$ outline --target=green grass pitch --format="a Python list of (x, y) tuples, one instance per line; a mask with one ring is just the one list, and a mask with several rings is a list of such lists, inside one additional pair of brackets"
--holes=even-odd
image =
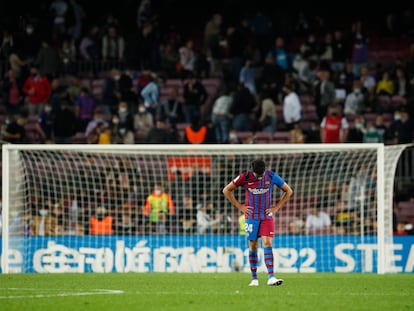
[(281, 287), (271, 287), (266, 285), (266, 273), (259, 274), (260, 287), (248, 287), (250, 273), (122, 273), (105, 274), (85, 273), (87, 274), (0, 274), (0, 310), (5, 311), (19, 310), (42, 311), (52, 310), (56, 311), (93, 310), (103, 311), (110, 310), (120, 311), (127, 310), (221, 310), (261, 310), (307, 310), (362, 310), (389, 311), (414, 310), (414, 274), (388, 274), (384, 275), (368, 274), (327, 274), (323, 273), (309, 274), (277, 274), (286, 281)]

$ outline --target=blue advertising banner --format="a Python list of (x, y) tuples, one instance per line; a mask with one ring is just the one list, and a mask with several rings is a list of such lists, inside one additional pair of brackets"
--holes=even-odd
[[(210, 236), (87, 236), (77, 237), (73, 236), (51, 237), (10, 237), (9, 272), (14, 273), (60, 273), (147, 272), (214, 272), (249, 271), (247, 240), (244, 236)], [(307, 236), (276, 236), (274, 242), (275, 270), (279, 272), (304, 272), (308, 273), (325, 272), (362, 272), (373, 273), (377, 272), (377, 246), (375, 237), (365, 237), (362, 243), (361, 237), (351, 236), (321, 236), (311, 238)], [(394, 273), (414, 273), (414, 236), (394, 237), (391, 256), (387, 259)], [(260, 264), (259, 271), (265, 271), (263, 253), (259, 253)]]

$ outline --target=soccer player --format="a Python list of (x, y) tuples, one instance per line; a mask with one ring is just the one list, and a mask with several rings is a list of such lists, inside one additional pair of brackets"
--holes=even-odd
[[(272, 286), (277, 286), (282, 285), (283, 279), (277, 279), (274, 274), (274, 260), (272, 246), (275, 225), (273, 216), (287, 201), (293, 194), (292, 188), (276, 173), (270, 170), (266, 170), (265, 162), (261, 159), (257, 159), (252, 162), (252, 166), (251, 170), (244, 171), (227, 185), (223, 188), (223, 193), (227, 199), (245, 215), (245, 229), (247, 238), (249, 245), (249, 260), (252, 279), (249, 286), (258, 286), (259, 284), (257, 273), (258, 259), (258, 239), (261, 238), (264, 252), (264, 259), (267, 270), (268, 278), (267, 285)], [(240, 203), (232, 191), (238, 187), (244, 187), (245, 191), (245, 203)], [(285, 192), (278, 202), (274, 203), (272, 193), (275, 185)]]

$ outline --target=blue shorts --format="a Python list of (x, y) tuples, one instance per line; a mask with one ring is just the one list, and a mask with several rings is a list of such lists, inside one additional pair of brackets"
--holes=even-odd
[(263, 236), (274, 237), (274, 230), (275, 226), (274, 221), (273, 219), (267, 219), (265, 220), (245, 220), (245, 230), (247, 237), (248, 240), (256, 240), (260, 237)]

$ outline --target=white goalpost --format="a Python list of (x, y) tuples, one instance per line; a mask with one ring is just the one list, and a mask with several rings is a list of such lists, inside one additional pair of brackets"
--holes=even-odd
[[(5, 144), (2, 149), (2, 216), (1, 273), (72, 273), (101, 272), (212, 272), (249, 271), (248, 246), (242, 230), (241, 215), (235, 207), (231, 206), (222, 193), (223, 187), (240, 173), (250, 168), (251, 161), (259, 157), (264, 159), (269, 169), (275, 171), (294, 188), (294, 196), (275, 216), (276, 235), (274, 240), (275, 272), (370, 272), (382, 274), (396, 272), (392, 233), (394, 176), (399, 158), (407, 145), (359, 144), (278, 144), (200, 145), (19, 145)], [(307, 220), (310, 213), (322, 213), (329, 215), (330, 222), (324, 227), (311, 227)], [(244, 190), (238, 188), (235, 193), (242, 202), (244, 198)], [(259, 271), (266, 271), (261, 253)], [(282, 192), (274, 190), (274, 200), (278, 200)]]

